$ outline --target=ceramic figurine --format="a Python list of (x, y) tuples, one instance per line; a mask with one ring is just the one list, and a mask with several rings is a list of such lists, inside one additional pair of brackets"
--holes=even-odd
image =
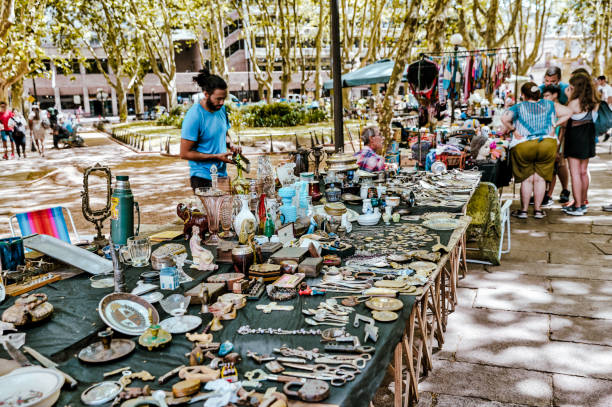
[(194, 229), (190, 243), (190, 247), (193, 259), (193, 265), (190, 267), (203, 271), (208, 271), (215, 270), (219, 267), (214, 263), (214, 256), (210, 251), (206, 249), (201, 246), (201, 239), (199, 233), (198, 227), (194, 225)]
[(183, 220), (184, 225), (183, 232), (185, 240), (190, 240), (192, 233), (192, 229), (195, 225), (198, 227), (200, 238), (201, 240), (205, 239), (205, 235), (207, 231), (208, 222), (205, 214), (196, 209), (192, 209), (182, 202), (177, 205), (177, 214), (179, 218)]

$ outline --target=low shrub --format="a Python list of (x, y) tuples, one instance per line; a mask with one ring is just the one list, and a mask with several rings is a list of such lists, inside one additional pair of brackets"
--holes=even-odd
[(317, 123), (327, 119), (326, 111), (316, 108), (309, 108), (305, 105), (282, 102), (268, 104), (257, 104), (246, 106), (240, 108), (242, 120), (248, 127), (289, 127), (313, 123)]

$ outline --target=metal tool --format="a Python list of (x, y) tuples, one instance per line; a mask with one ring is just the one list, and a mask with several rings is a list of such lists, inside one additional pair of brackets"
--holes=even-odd
[(103, 376), (105, 378), (112, 376), (116, 374), (121, 373), (126, 370), (130, 370), (130, 368), (131, 367), (127, 366), (125, 367), (124, 367), (107, 372), (104, 373)]
[(310, 350), (306, 350), (300, 347), (293, 349), (284, 345), (281, 347), (272, 350), (276, 353), (279, 353), (286, 357), (297, 357), (309, 360), (312, 360), (317, 357), (322, 356), (317, 349)]
[(158, 378), (158, 384), (163, 384), (168, 380), (179, 373), (179, 372), (182, 368), (186, 367), (185, 365), (181, 365), (169, 371), (163, 375)]
[(270, 355), (261, 355), (255, 352), (249, 351), (247, 351), (246, 355), (254, 360), (256, 363), (261, 364), (264, 362), (272, 361), (275, 360), (275, 357)]
[(348, 381), (352, 381), (355, 377), (355, 375), (361, 373), (361, 370), (353, 364), (341, 364), (337, 366), (330, 366), (326, 364), (303, 364), (283, 363), (284, 366), (296, 369), (309, 371), (315, 373), (319, 373), (332, 375), (341, 377)]
[[(41, 354), (35, 350), (27, 346), (23, 346), (23, 350), (30, 355), (45, 367), (54, 369), (61, 373), (64, 377), (70, 388), (73, 389), (77, 386), (78, 382), (71, 376), (64, 372), (58, 369), (58, 364), (52, 361)], [(15, 351), (25, 358), (25, 357), (19, 350), (15, 349)], [(6, 344), (12, 346), (12, 345), (8, 343)], [(28, 365), (30, 364), (28, 361)]]
[(262, 381), (267, 380), (281, 382), (291, 382), (296, 381), (302, 383), (306, 382), (305, 378), (300, 379), (296, 379), (296, 378), (283, 375), (279, 375), (269, 374), (260, 369), (256, 369), (251, 371), (246, 372), (244, 375), (249, 381)]
[(367, 361), (371, 359), (371, 354), (364, 354), (359, 357), (351, 359), (342, 359), (334, 357), (326, 356), (314, 359), (314, 362), (317, 363), (332, 365), (337, 364), (349, 364), (354, 366), (360, 369), (364, 369), (367, 363)]
[(328, 344), (323, 348), (327, 351), (336, 352), (359, 353), (373, 353), (376, 349), (372, 346), (359, 346), (339, 344)]
[(343, 386), (346, 382), (351, 380), (348, 375), (337, 375), (326, 373), (319, 373), (299, 371), (285, 371), (284, 374), (288, 376), (296, 377), (304, 379), (329, 381), (332, 386), (337, 387)]

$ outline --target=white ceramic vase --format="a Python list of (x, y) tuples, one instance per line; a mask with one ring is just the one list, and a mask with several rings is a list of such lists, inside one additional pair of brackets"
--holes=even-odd
[(253, 225), (257, 225), (257, 221), (255, 216), (249, 209), (249, 197), (246, 195), (238, 195), (241, 203), (241, 209), (239, 213), (235, 216), (234, 223), (234, 230), (238, 235), (241, 231), (242, 225), (244, 221), (249, 219), (253, 221)]

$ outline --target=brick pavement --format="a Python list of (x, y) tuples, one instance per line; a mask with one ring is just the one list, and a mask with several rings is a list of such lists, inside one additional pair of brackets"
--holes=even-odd
[[(604, 144), (590, 166), (592, 180), (589, 196), (590, 206), (588, 216), (572, 217), (563, 214), (558, 204), (547, 210), (549, 216), (541, 221), (531, 218), (524, 220), (512, 219), (512, 251), (502, 257), (502, 265), (497, 267), (470, 265), (470, 273), (459, 282), (460, 302), (456, 312), (450, 315), (443, 349), (435, 354), (433, 372), (420, 383), (420, 407), (440, 406), (612, 406), (612, 213), (601, 211), (601, 204), (612, 202), (612, 156), (609, 152), (609, 146)], [(512, 191), (505, 191), (504, 198), (512, 198)], [(518, 185), (514, 205), (518, 207)]]

